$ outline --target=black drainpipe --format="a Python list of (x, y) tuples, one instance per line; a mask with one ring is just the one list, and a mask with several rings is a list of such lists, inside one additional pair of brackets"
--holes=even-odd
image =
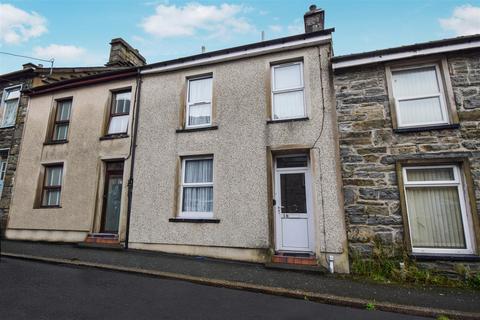
[(134, 118), (133, 131), (132, 144), (131, 155), (131, 159), (130, 176), (128, 182), (128, 194), (127, 215), (126, 234), (125, 245), (125, 249), (128, 249), (129, 241), (130, 224), (132, 201), (133, 181), (135, 158), (135, 156), (138, 126), (138, 122), (140, 111), (140, 107), (141, 87), (142, 81), (141, 76), (140, 69), (141, 68), (137, 69), (136, 92), (135, 102), (136, 104), (136, 113)]

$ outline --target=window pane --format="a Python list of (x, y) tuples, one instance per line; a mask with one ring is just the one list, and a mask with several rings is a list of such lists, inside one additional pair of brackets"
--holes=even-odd
[(11, 126), (15, 125), (17, 110), (18, 99), (14, 99), (16, 100), (10, 100), (5, 102), (5, 108), (2, 122), (2, 126), (4, 127)]
[(55, 125), (54, 132), (53, 140), (56, 141), (66, 140), (67, 139), (68, 131), (68, 124), (62, 124), (60, 125)]
[(7, 91), (6, 92), (6, 96), (5, 94), (4, 100), (17, 99), (20, 97), (20, 88), (13, 88), (15, 89), (11, 89)]
[(62, 181), (62, 174), (63, 168), (61, 167), (47, 167), (46, 170), (46, 174), (45, 185), (48, 186), (60, 186)]
[(411, 100), (399, 101), (399, 110), (401, 121), (401, 125), (409, 125), (421, 123), (442, 122), (444, 121), (444, 116), (442, 112), (440, 101), (440, 97), (434, 97), (432, 98), (417, 99)]
[(123, 116), (116, 116), (111, 118), (109, 126), (108, 134), (125, 133), (127, 132), (128, 125), (129, 115), (125, 115)]
[(407, 188), (407, 205), (411, 231), (412, 247), (440, 248), (466, 248), (465, 238), (463, 228), (460, 205), (457, 187), (419, 187), (415, 188)]
[(280, 174), (280, 180), (282, 213), (307, 213), (306, 202), (305, 175), (304, 173), (291, 173), (286, 174)]
[(182, 212), (213, 212), (213, 187), (184, 187), (183, 192), (183, 197)]
[(204, 183), (213, 182), (213, 159), (201, 159), (197, 160), (185, 160), (185, 183)]
[(212, 77), (206, 78), (193, 80), (189, 80), (189, 86), (188, 101), (191, 105), (193, 103), (206, 102), (210, 102), (212, 94)]
[(188, 124), (189, 126), (198, 125), (208, 124), (210, 123), (211, 115), (210, 117), (211, 105), (209, 104), (200, 104), (196, 105), (191, 105), (189, 108)]
[(122, 93), (117, 93), (115, 96), (115, 104), (113, 112), (114, 114), (121, 113), (129, 113), (130, 107), (130, 99), (131, 93), (129, 92), (126, 92)]
[(297, 88), (302, 86), (301, 71), (301, 64), (293, 64), (295, 65), (279, 66), (274, 67), (274, 90), (278, 90), (287, 89)]
[(392, 72), (393, 88), (395, 96), (398, 98), (409, 96), (423, 96), (440, 92), (436, 72), (436, 68), (434, 66), (428, 67)]
[(280, 93), (274, 94), (274, 119), (290, 118), (301, 117), (305, 115), (304, 111), (303, 98), (303, 90), (291, 92), (284, 93)]
[(43, 206), (47, 206), (60, 205), (60, 190), (45, 190), (43, 195), (42, 204)]
[(418, 168), (420, 169), (407, 169), (406, 172), (408, 181), (451, 181), (455, 180), (453, 168), (436, 168), (424, 169)]
[(65, 121), (70, 119), (70, 113), (72, 101), (68, 100), (70, 101), (62, 101), (58, 103), (57, 110), (57, 121)]
[(304, 156), (283, 157), (281, 157), (277, 158), (277, 168), (284, 168), (303, 167), (307, 167), (308, 165), (308, 159), (306, 155)]

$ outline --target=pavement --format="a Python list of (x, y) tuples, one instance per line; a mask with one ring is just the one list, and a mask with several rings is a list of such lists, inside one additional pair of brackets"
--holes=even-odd
[(2, 241), (1, 245), (2, 255), (48, 262), (92, 267), (136, 273), (220, 287), (245, 290), (304, 299), (324, 303), (361, 308), (365, 309), (366, 303), (373, 303), (377, 310), (390, 311), (419, 316), (435, 317), (442, 314), (453, 318), (480, 319), (480, 292), (466, 289), (435, 287), (413, 287), (357, 281), (347, 277), (292, 271), (267, 269), (263, 265), (185, 256), (134, 250), (122, 250), (118, 251), (101, 249), (83, 248), (69, 244), (58, 244), (34, 242)]
[(2, 313), (2, 319), (9, 320), (34, 319), (137, 319), (254, 319), (376, 319), (380, 320), (425, 319), (411, 316), (373, 310), (373, 311), (322, 304), (298, 299), (293, 299), (251, 292), (200, 285), (182, 281), (153, 278), (135, 274), (128, 274), (107, 270), (51, 264), (7, 258), (3, 258), (0, 264), (0, 306)]

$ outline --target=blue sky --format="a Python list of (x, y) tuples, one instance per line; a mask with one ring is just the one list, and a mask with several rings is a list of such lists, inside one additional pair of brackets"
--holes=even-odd
[[(149, 63), (199, 53), (203, 44), (209, 51), (259, 41), (263, 29), (267, 39), (271, 39), (303, 32), (303, 15), (314, 1), (273, 0), (175, 1), (83, 0), (3, 0), (0, 4), (0, 51), (49, 59), (55, 57), (55, 66), (76, 66), (103, 65), (108, 59), (110, 38), (122, 37), (143, 54)], [(335, 27), (334, 40), (335, 55), (339, 55), (427, 41), (480, 32), (480, 0), (323, 0), (316, 3), (326, 11), (326, 28)], [(22, 64), (32, 60), (0, 54), (0, 74), (20, 69)]]

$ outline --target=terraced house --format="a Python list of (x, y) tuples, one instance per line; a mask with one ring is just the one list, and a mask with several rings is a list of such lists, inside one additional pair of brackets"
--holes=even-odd
[(395, 247), (397, 256), (405, 252), (422, 266), (452, 273), (456, 264), (462, 264), (473, 270), (480, 270), (480, 34), (376, 51), (335, 57), (333, 59), (344, 194), (349, 246), (351, 251), (370, 257), (376, 243)]
[(31, 88), (25, 92), (29, 95), (29, 110), (26, 117), (21, 150), (17, 166), (16, 181), (6, 233), (8, 239), (74, 242), (96, 241), (96, 234), (119, 241), (124, 239), (126, 230), (127, 192), (126, 186), (130, 177), (132, 117), (134, 110), (137, 79), (137, 66), (145, 64), (144, 58), (122, 39), (112, 39), (110, 59), (103, 72)]
[(259, 262), (329, 266), (339, 272), (348, 272), (348, 260), (342, 201), (333, 91), (330, 60), (332, 53), (331, 29), (324, 29), (324, 12), (313, 5), (305, 15), (305, 33), (148, 65), (142, 68), (142, 83), (135, 164), (129, 244), (131, 248)]
[(0, 236), (3, 237), (7, 222), (14, 185), (15, 175), (21, 144), (26, 116), (28, 108), (28, 96), (22, 93), (33, 88), (65, 80), (87, 76), (116, 69), (118, 65), (114, 64), (107, 66), (98, 67), (50, 68), (30, 63), (24, 64), (22, 70), (0, 75), (0, 120), (0, 223)]

